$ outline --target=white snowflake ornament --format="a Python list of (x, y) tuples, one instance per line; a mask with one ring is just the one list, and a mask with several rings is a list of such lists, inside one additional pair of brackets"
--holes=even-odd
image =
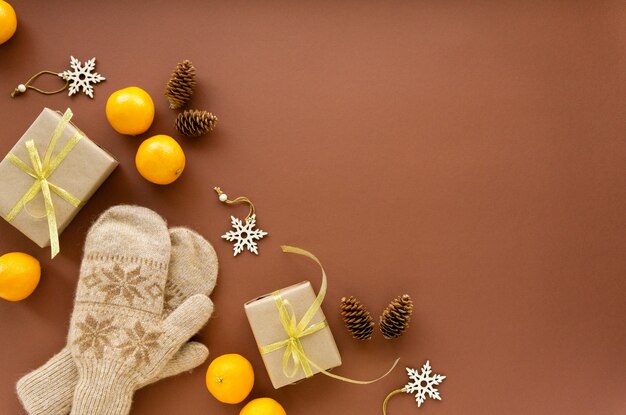
[(427, 396), (436, 400), (442, 400), (439, 392), (435, 386), (439, 385), (447, 376), (437, 374), (433, 374), (429, 361), (427, 361), (422, 367), (420, 372), (419, 370), (410, 368), (406, 368), (410, 381), (403, 388), (395, 390), (388, 394), (383, 403), (383, 414), (387, 415), (387, 404), (391, 397), (400, 393), (415, 394), (417, 405), (419, 408), (425, 401)]
[(79, 60), (72, 56), (71, 55), (70, 66), (71, 64), (71, 69), (58, 74), (58, 76), (69, 82), (69, 88), (68, 97), (78, 93), (82, 87), (82, 92), (91, 98), (93, 98), (93, 85), (107, 79), (96, 72), (92, 72), (95, 68), (95, 57), (85, 62), (84, 67)]
[(256, 228), (256, 215), (253, 214), (245, 220), (245, 223), (240, 219), (231, 216), (232, 230), (221, 236), (224, 239), (231, 242), (235, 242), (233, 248), (234, 252), (234, 256), (236, 256), (244, 250), (244, 248), (258, 256), (258, 249), (256, 241), (261, 239), (269, 233)]
[(428, 360), (423, 366), (420, 373), (418, 370), (410, 368), (406, 368), (408, 375), (411, 380), (408, 384), (404, 386), (404, 392), (415, 395), (418, 407), (422, 405), (426, 399), (426, 395), (432, 399), (441, 400), (440, 394), (439, 393), (435, 386), (439, 385), (446, 377), (438, 374), (432, 374), (432, 369)]

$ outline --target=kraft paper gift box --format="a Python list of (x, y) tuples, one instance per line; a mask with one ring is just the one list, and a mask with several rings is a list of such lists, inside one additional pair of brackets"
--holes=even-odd
[[(56, 254), (54, 247), (58, 244), (54, 237), (51, 242), (50, 222), (51, 216), (44, 195), (44, 187), (50, 189), (49, 198), (56, 222), (57, 235), (61, 233), (84, 205), (118, 165), (117, 161), (107, 152), (94, 143), (71, 122), (72, 112), (68, 109), (65, 114), (45, 108), (7, 155), (0, 163), (0, 215), (34, 242), (41, 247), (53, 245), (52, 256)], [(46, 179), (47, 185), (36, 185), (37, 179), (27, 172), (28, 169), (41, 179)], [(55, 146), (53, 138), (55, 131), (61, 131)], [(50, 156), (46, 159), (49, 144), (53, 147)], [(36, 195), (28, 201), (29, 190)], [(32, 140), (30, 151), (27, 143)], [(36, 167), (38, 163), (40, 168), (38, 173)], [(23, 164), (19, 168), (20, 160)]]
[[(265, 346), (272, 345), (288, 340), (289, 336), (280, 320), (275, 293), (271, 293), (255, 299), (245, 304), (244, 308), (258, 346), (260, 350)], [(341, 365), (341, 358), (330, 328), (327, 325), (318, 331), (300, 338), (301, 345), (308, 359), (322, 369), (327, 370)], [(292, 378), (290, 373), (285, 373), (283, 365), (283, 357), (285, 353), (285, 347), (261, 355), (267, 371), (275, 389), (294, 383), (307, 377), (301, 365), (294, 365), (297, 370)], [(306, 312), (316, 299), (316, 295), (309, 281), (305, 281), (277, 292), (283, 300), (287, 300), (295, 313), (296, 321), (300, 321)], [(325, 321), (325, 317), (320, 307), (314, 315), (309, 325), (313, 325)], [(321, 372), (315, 367), (311, 366), (312, 374)]]

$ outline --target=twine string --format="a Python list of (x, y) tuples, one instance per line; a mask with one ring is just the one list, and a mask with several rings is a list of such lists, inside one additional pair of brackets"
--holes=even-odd
[[(250, 208), (249, 212), (245, 219), (246, 221), (250, 219), (253, 214), (254, 216), (256, 212), (254, 205), (248, 198), (244, 196), (240, 196), (233, 200), (228, 199), (224, 201), (224, 203), (229, 204), (234, 204), (245, 203), (249, 204)], [(218, 197), (225, 193), (219, 188), (221, 187), (216, 187), (213, 189), (217, 192)]]
[[(65, 85), (61, 88), (57, 90), (53, 91), (45, 91), (30, 84), (40, 76), (45, 74), (49, 74), (54, 75), (58, 77), (59, 75), (58, 73), (46, 70), (44, 70), (37, 73), (30, 78), (24, 85), (27, 89), (31, 89), (40, 93), (47, 95), (52, 95), (63, 91), (67, 88), (69, 84), (69, 80), (65, 80)], [(11, 94), (11, 98), (21, 94), (25, 92), (20, 91), (17, 86)]]

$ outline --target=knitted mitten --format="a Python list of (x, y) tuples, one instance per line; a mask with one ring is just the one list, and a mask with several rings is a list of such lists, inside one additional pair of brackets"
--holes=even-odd
[[(186, 299), (195, 294), (210, 295), (215, 285), (218, 272), (218, 260), (214, 249), (203, 237), (190, 229), (180, 228), (170, 228), (171, 252), (167, 282), (165, 288), (165, 300), (163, 316), (167, 316)], [(74, 390), (78, 381), (78, 372), (72, 359), (70, 349), (66, 346), (41, 367), (21, 378), (17, 384), (17, 394), (29, 415), (69, 415)], [(164, 378), (188, 371), (202, 364), (208, 356), (208, 350), (202, 343), (190, 342), (183, 346), (154, 379), (150, 379), (147, 383), (152, 383)]]
[[(166, 282), (164, 296), (164, 306), (162, 315), (163, 319), (169, 315), (188, 298), (196, 294), (210, 295), (216, 284), (218, 272), (218, 261), (216, 252), (209, 242), (200, 235), (189, 229), (179, 227), (170, 229), (170, 239), (172, 244), (168, 278)], [(208, 356), (208, 349), (202, 343), (194, 342), (188, 342), (182, 347), (157, 375), (155, 378), (147, 380), (146, 384), (153, 383), (161, 379), (189, 371), (205, 362)], [(210, 317), (213, 307), (211, 302), (211, 308)]]
[(89, 415), (127, 414), (130, 410), (134, 390), (157, 376), (185, 342), (205, 324), (212, 310), (212, 304), (206, 295), (198, 294), (190, 297), (163, 319), (164, 292), (171, 249), (170, 239), (165, 222), (155, 213), (145, 208), (126, 206), (119, 206), (108, 210), (93, 225), (87, 236), (68, 339), (68, 344), (78, 371), (78, 381), (74, 394), (71, 413)]

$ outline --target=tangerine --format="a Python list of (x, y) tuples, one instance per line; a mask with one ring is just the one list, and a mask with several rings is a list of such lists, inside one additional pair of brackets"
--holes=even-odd
[(286, 415), (286, 411), (284, 409), (278, 402), (271, 398), (258, 398), (248, 402), (241, 411), (239, 415)]
[(19, 301), (24, 299), (31, 295), (36, 288), (40, 280), (41, 270), (39, 261), (35, 258), (27, 254), (19, 252), (13, 252), (0, 256), (0, 298), (10, 301)]
[(17, 28), (17, 17), (14, 8), (10, 4), (3, 0), (0, 0), (0, 44), (2, 44), (9, 40), (14, 34)]
[(254, 372), (251, 363), (245, 358), (238, 354), (225, 354), (214, 359), (208, 367), (206, 375), (206, 384), (209, 391), (217, 400), (224, 403), (235, 404), (242, 402), (248, 396), (252, 389), (254, 382)]
[(178, 179), (184, 170), (186, 161), (184, 152), (180, 146), (172, 137), (165, 135), (157, 135), (145, 140), (138, 148), (135, 160), (137, 170), (145, 179), (153, 183), (161, 185), (166, 185), (171, 183)]
[(155, 111), (155, 107), (151, 96), (144, 90), (136, 86), (132, 86), (114, 92), (109, 97), (106, 104), (106, 116), (110, 124), (118, 133), (128, 135), (137, 135), (146, 132), (150, 127), (154, 119)]

